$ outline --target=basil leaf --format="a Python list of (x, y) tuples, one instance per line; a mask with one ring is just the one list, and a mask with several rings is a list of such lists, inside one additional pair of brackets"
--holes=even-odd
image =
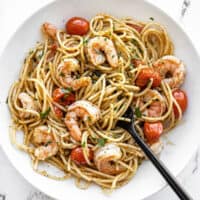
[(136, 117), (141, 118), (142, 114), (139, 107), (136, 107), (135, 109), (135, 113)]
[(97, 141), (99, 147), (103, 147), (105, 144), (107, 140), (108, 139), (102, 138), (98, 138)]
[(154, 21), (154, 18), (152, 17), (148, 18), (153, 21)]
[(40, 118), (43, 119), (45, 119), (47, 117), (51, 110), (50, 106), (45, 112), (41, 112), (40, 114)]

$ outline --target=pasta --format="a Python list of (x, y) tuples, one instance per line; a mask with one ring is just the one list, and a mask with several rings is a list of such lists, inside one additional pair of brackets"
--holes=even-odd
[[(175, 127), (182, 117), (183, 109), (173, 92), (183, 83), (185, 76), (185, 69), (181, 61), (173, 56), (174, 51), (172, 42), (165, 28), (161, 25), (153, 21), (147, 22), (142, 22), (127, 18), (119, 19), (106, 14), (98, 14), (90, 20), (87, 33), (70, 34), (56, 28), (52, 25), (47, 23), (43, 25), (44, 40), (37, 43), (27, 56), (20, 72), (18, 81), (14, 82), (9, 91), (8, 102), (13, 122), (11, 133), (12, 142), (20, 149), (28, 153), (32, 161), (34, 170), (41, 174), (54, 179), (62, 180), (72, 175), (76, 178), (76, 184), (81, 188), (86, 188), (93, 182), (106, 189), (115, 189), (127, 183), (135, 174), (139, 165), (145, 157), (141, 150), (126, 131), (116, 126), (117, 120), (130, 120), (123, 117), (129, 105), (133, 107), (136, 119), (134, 125), (139, 134), (149, 145), (154, 151), (155, 145), (161, 144), (158, 133), (148, 132), (148, 128), (153, 124), (160, 125), (164, 133)], [(53, 176), (44, 171), (40, 171), (38, 167), (40, 162), (46, 162), (60, 169), (66, 174), (62, 177)], [(18, 130), (24, 131), (24, 139), (22, 145), (16, 141), (16, 134)], [(82, 180), (86, 181), (84, 185), (80, 184)]]

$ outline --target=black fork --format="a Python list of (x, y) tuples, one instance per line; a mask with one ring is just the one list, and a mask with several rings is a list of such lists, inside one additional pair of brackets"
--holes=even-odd
[(149, 159), (154, 165), (157, 169), (162, 175), (177, 195), (181, 200), (192, 200), (192, 199), (180, 185), (177, 181), (176, 179), (169, 171), (165, 166), (161, 160), (155, 156), (151, 150), (141, 138), (136, 131), (133, 125), (134, 119), (134, 115), (133, 111), (131, 107), (129, 107), (123, 117), (131, 119), (131, 121), (130, 122), (124, 121), (118, 121), (116, 125), (128, 131)]

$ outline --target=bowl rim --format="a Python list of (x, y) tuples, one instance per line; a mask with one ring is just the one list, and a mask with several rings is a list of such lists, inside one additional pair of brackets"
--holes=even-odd
[[(141, 1), (148, 6), (149, 6), (161, 13), (167, 18), (172, 21), (187, 38), (189, 42), (193, 48), (199, 61), (200, 61), (200, 55), (194, 43), (191, 39), (190, 37), (191, 37), (186, 30), (181, 24), (178, 20), (178, 19), (173, 17), (160, 7), (159, 7), (152, 2), (151, 2), (147, 0), (139, 0)], [(10, 36), (4, 45), (0, 52), (0, 61), (2, 60), (3, 54), (15, 36), (16, 33), (33, 17), (44, 9), (57, 3), (60, 0), (51, 0), (51, 1), (43, 5), (37, 9), (25, 18), (17, 27)], [(57, 198), (55, 195), (46, 193), (46, 191), (41, 188), (36, 184), (32, 182), (27, 178), (25, 176), (18, 168), (16, 168), (12, 159), (8, 153), (6, 152), (6, 148), (5, 148), (0, 139), (0, 146), (2, 150), (5, 154), (8, 160), (20, 176), (32, 186), (46, 195), (50, 197)], [(186, 163), (175, 176), (176, 178), (182, 174), (187, 167), (190, 161), (196, 153), (200, 145), (200, 141), (198, 141), (195, 146), (193, 152), (189, 158), (187, 159)], [(159, 189), (154, 190), (151, 192), (149, 192), (148, 196), (144, 197), (143, 200), (147, 198), (153, 197), (153, 195), (162, 191), (169, 185), (165, 182), (164, 184), (159, 187)], [(5, 101), (0, 103), (5, 104)]]

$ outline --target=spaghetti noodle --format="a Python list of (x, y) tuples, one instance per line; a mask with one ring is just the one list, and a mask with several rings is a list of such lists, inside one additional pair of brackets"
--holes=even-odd
[[(182, 117), (182, 108), (173, 95), (174, 86), (171, 87), (170, 82), (165, 80), (176, 78), (179, 65), (169, 55), (173, 55), (173, 45), (168, 34), (163, 26), (154, 22), (141, 22), (128, 18), (120, 19), (104, 14), (99, 14), (90, 19), (89, 30), (86, 35), (70, 35), (63, 30), (59, 30), (49, 24), (43, 25), (45, 40), (37, 43), (36, 47), (31, 50), (26, 58), (18, 79), (12, 86), (9, 92), (8, 103), (13, 122), (11, 138), (15, 145), (29, 154), (33, 162), (33, 167), (35, 171), (51, 178), (62, 180), (66, 178), (71, 174), (77, 178), (76, 183), (83, 189), (93, 182), (104, 188), (112, 189), (120, 187), (129, 181), (136, 172), (139, 165), (144, 158), (144, 154), (131, 137), (126, 131), (116, 126), (117, 120), (129, 120), (122, 117), (130, 105), (134, 108), (136, 120), (134, 125), (141, 136), (150, 146), (160, 143), (160, 140), (150, 141), (144, 130), (144, 123), (162, 123), (165, 132), (173, 128)], [(62, 177), (56, 177), (38, 169), (39, 162), (48, 162), (63, 171), (66, 175)], [(83, 104), (99, 110), (100, 114), (92, 123), (93, 114), (87, 112)], [(16, 139), (16, 130), (22, 130), (24, 134), (23, 144), (19, 144)], [(81, 133), (80, 140), (75, 138), (73, 134), (77, 134), (71, 121), (73, 120)], [(160, 69), (170, 64), (168, 71), (172, 73), (171, 77), (167, 77), (167, 69), (165, 75)], [(77, 146), (82, 154), (81, 161), (77, 163), (76, 152)], [(162, 79), (159, 84), (155, 84), (155, 76), (156, 72)], [(175, 80), (180, 82), (184, 80), (184, 75)], [(80, 180), (85, 180), (88, 184), (81, 185)], [(179, 115), (175, 116), (173, 107), (175, 107)], [(72, 119), (66, 119), (66, 115), (71, 116)], [(110, 155), (103, 154), (103, 149)], [(77, 109), (77, 101), (80, 107)], [(70, 129), (69, 122), (73, 127)], [(72, 106), (76, 107), (76, 111)]]

